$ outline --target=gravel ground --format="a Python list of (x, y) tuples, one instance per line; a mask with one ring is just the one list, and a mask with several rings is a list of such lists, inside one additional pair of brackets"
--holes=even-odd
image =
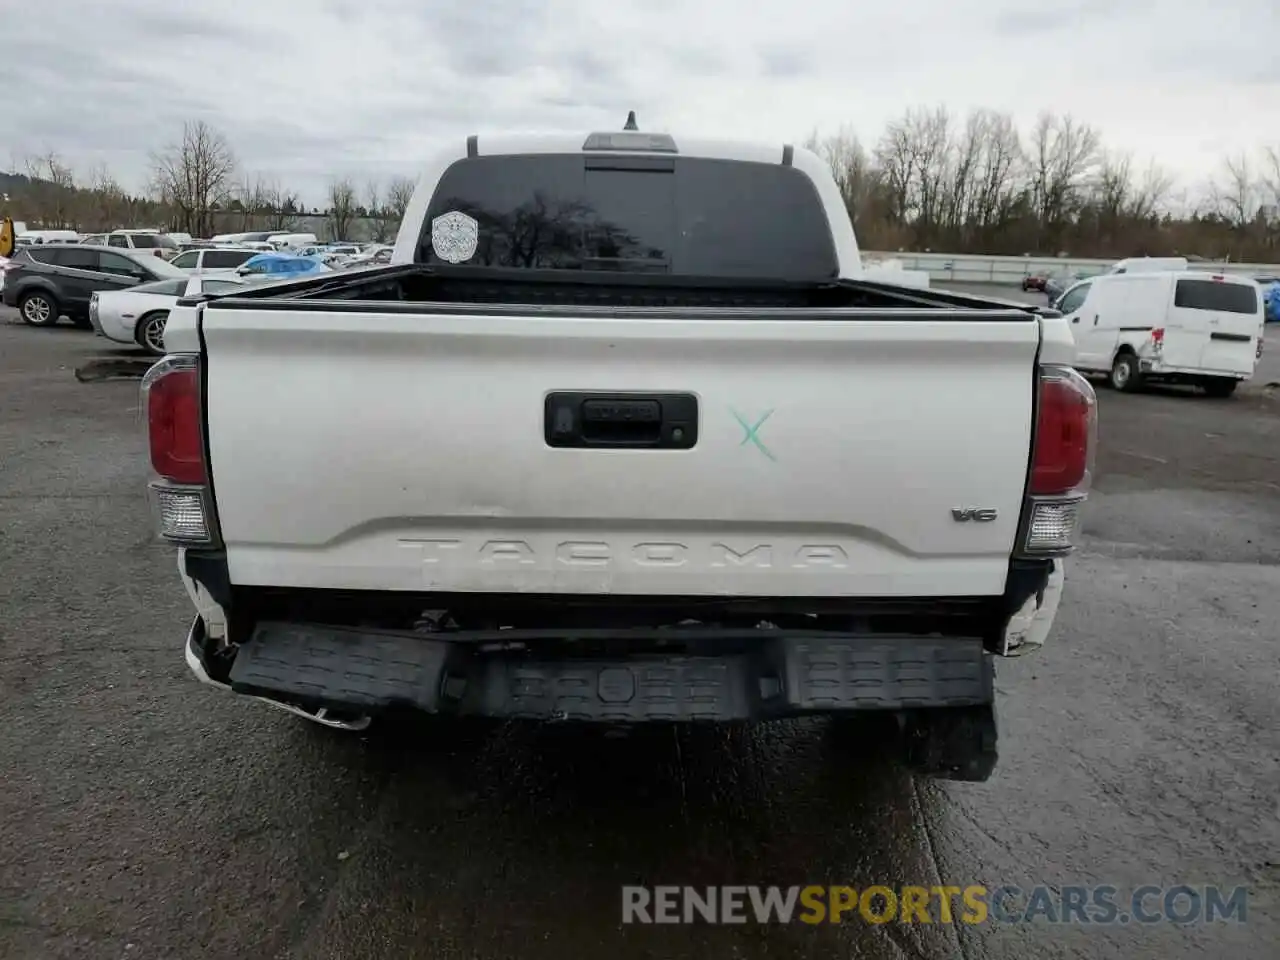
[[(1280, 707), (1276, 638), (1280, 612), (1280, 404), (1257, 392), (1219, 402), (1179, 391), (1132, 396), (1101, 390), (1100, 474), (1052, 643), (1038, 656), (1002, 665), (998, 681), (1002, 758), (994, 780), (982, 785), (920, 783), (880, 760), (855, 767), (838, 760), (820, 723), (788, 723), (739, 732), (643, 732), (624, 741), (560, 729), (450, 729), (411, 723), (379, 736), (335, 737), (265, 707), (201, 689), (186, 673), (179, 647), (191, 613), (168, 550), (152, 541), (144, 494), (144, 443), (133, 382), (77, 383), (73, 368), (102, 352), (101, 341), (78, 330), (24, 328), (7, 311), (0, 320), (0, 851), (0, 958), (262, 958), (736, 957), (1275, 958), (1280, 936)], [(1080, 927), (1053, 924), (621, 927), (621, 884), (802, 883), (972, 884), (1250, 884), (1246, 924)]]

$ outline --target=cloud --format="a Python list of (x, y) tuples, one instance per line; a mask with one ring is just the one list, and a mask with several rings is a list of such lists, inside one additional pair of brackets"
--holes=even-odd
[(799, 76), (808, 72), (810, 67), (810, 59), (803, 47), (797, 45), (789, 46), (769, 46), (762, 47), (759, 52), (766, 77), (774, 78), (790, 78)]
[(1263, 121), (1276, 116), (1280, 85), (1272, 49), (1279, 19), (1273, 0), (1225, 0), (1210, 9), (1187, 0), (1119, 4), (1097, 0), (1048, 0), (1030, 9), (1020, 0), (977, 0), (966, 6), (927, 0), (871, 7), (834, 0), (752, 5), (735, 0), (619, 0), (611, 5), (575, 0), (237, 0), (192, 4), (164, 0), (48, 0), (24, 5), (4, 17), (5, 53), (0, 65), (0, 136), (14, 155), (55, 149), (82, 171), (103, 162), (132, 187), (145, 183), (150, 155), (179, 137), (184, 119), (202, 118), (227, 135), (245, 169), (280, 178), (319, 203), (328, 177), (348, 173), (363, 179), (415, 173), (431, 151), (475, 132), (614, 129), (633, 108), (643, 128), (784, 142), (846, 125), (872, 143), (888, 121), (912, 106), (946, 103), (957, 114), (979, 106), (1010, 111), (1025, 130), (1042, 108), (1069, 113), (1100, 128), (1107, 144), (1156, 158), (1190, 182), (1211, 172), (1220, 158), (1276, 135)]
[(1053, 6), (1020, 4), (995, 12), (991, 26), (998, 35), (1014, 38), (1023, 38), (1044, 35), (1063, 34), (1075, 26), (1086, 25), (1115, 14), (1131, 17), (1138, 12), (1145, 12), (1150, 4), (1141, 0), (1129, 0), (1123, 7), (1109, 0), (1062, 0)]

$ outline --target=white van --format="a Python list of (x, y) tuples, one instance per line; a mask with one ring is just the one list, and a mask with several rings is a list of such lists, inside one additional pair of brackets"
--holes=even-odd
[(266, 242), (270, 244), (277, 249), (299, 247), (307, 245), (313, 245), (317, 243), (317, 236), (313, 233), (279, 233), (267, 237)]
[(80, 236), (75, 230), (37, 230), (35, 231), (25, 231), (16, 234), (15, 240), (18, 245), (58, 243), (79, 243)]
[(1144, 380), (1196, 384), (1213, 396), (1230, 396), (1239, 383), (1252, 377), (1263, 349), (1264, 307), (1258, 284), (1246, 277), (1177, 270), (1157, 273), (1144, 272), (1101, 275), (1079, 282), (1067, 289), (1055, 305), (1069, 319), (1077, 350), (1075, 366), (1083, 372), (1107, 373), (1113, 388), (1126, 391), (1139, 390)]

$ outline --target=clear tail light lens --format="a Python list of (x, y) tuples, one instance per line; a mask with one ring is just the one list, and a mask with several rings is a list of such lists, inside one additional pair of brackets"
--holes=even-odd
[(164, 539), (185, 545), (212, 545), (216, 540), (202, 430), (201, 378), (198, 357), (186, 355), (173, 355), (160, 360), (145, 374), (141, 390), (147, 425), (151, 465), (157, 477), (149, 486), (157, 529)]

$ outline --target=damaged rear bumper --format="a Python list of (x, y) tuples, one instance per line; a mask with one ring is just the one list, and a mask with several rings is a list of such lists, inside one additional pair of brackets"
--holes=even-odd
[[(551, 655), (539, 645), (541, 631), (501, 631), (501, 636), (405, 633), (299, 623), (261, 622), (229, 661), (226, 652), (215, 654), (199, 617), (187, 639), (186, 662), (202, 682), (261, 699), (315, 720), (329, 710), (362, 717), (402, 707), (438, 714), (500, 718), (631, 723), (649, 721), (732, 721), (860, 711), (979, 706), (993, 701), (993, 667), (980, 639), (900, 636), (753, 635), (743, 630), (720, 638), (732, 652), (715, 655), (653, 652), (603, 655)], [(654, 631), (611, 632), (607, 639), (616, 642), (654, 638)]]

